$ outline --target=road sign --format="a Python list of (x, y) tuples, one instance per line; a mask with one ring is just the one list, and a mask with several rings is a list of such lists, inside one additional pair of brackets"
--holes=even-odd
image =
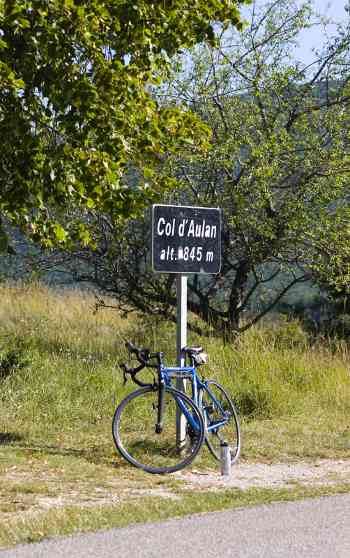
[(157, 272), (186, 274), (191, 273), (217, 274), (220, 270), (221, 264), (221, 212), (218, 208), (160, 205), (152, 206), (152, 260), (153, 270)]

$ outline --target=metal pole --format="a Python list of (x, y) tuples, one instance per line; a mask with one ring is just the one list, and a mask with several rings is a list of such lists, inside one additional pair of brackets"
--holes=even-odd
[[(182, 350), (187, 344), (187, 276), (180, 274), (177, 277), (176, 285), (177, 291), (177, 362), (178, 366), (185, 366), (185, 359)], [(178, 450), (184, 444), (186, 436), (186, 420), (182, 413), (177, 408), (176, 425), (176, 441)], [(182, 391), (186, 392), (186, 381), (180, 378), (178, 378), (176, 382), (176, 388)]]

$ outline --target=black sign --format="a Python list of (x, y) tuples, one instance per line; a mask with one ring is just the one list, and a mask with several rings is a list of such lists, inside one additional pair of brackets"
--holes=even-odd
[(160, 205), (153, 205), (152, 210), (152, 263), (154, 271), (170, 273), (198, 273), (215, 274), (220, 271), (221, 263), (221, 214), (220, 209), (214, 208)]

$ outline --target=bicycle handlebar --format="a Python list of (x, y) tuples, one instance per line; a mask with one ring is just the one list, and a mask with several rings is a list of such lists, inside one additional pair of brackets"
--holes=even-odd
[(138, 366), (140, 367), (132, 368), (128, 367), (125, 363), (120, 363), (119, 365), (122, 370), (123, 370), (124, 374), (123, 373), (124, 381), (124, 386), (127, 381), (127, 375), (130, 375), (133, 382), (137, 384), (142, 387), (145, 387), (150, 385), (151, 384), (147, 384), (136, 378), (136, 374), (142, 369), (145, 367), (142, 365)]
[(134, 354), (139, 362), (147, 366), (148, 362), (149, 361), (151, 357), (151, 353), (149, 349), (143, 348), (139, 348), (134, 345), (129, 341), (126, 341), (126, 346), (130, 354)]
[[(143, 387), (145, 387), (153, 384), (147, 384), (141, 381), (136, 378), (136, 374), (146, 367), (159, 369), (160, 357), (161, 353), (151, 353), (149, 349), (145, 348), (139, 348), (134, 345), (130, 341), (126, 341), (126, 346), (128, 350), (131, 355), (135, 355), (136, 359), (139, 361), (140, 365), (134, 368), (130, 367), (125, 363), (120, 363), (119, 365), (124, 372), (124, 384), (127, 380), (127, 375), (130, 375), (132, 380), (137, 384)], [(150, 364), (150, 360), (157, 358), (157, 364)]]

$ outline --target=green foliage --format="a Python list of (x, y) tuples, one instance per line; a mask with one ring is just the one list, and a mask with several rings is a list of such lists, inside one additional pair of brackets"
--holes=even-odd
[(338, 304), (340, 312), (347, 310), (350, 311), (350, 225), (349, 206), (346, 199), (344, 205), (331, 213), (334, 220), (323, 227), (317, 226), (314, 242), (317, 247), (317, 256), (312, 265), (314, 275), (319, 283), (328, 294), (333, 301)]
[[(0, 6), (0, 134), (4, 140), (0, 156), (0, 212), (13, 222), (25, 226), (35, 238), (43, 238), (49, 245), (53, 239), (63, 246), (70, 237), (86, 243), (91, 242), (86, 223), (81, 216), (69, 224), (61, 225), (58, 215), (50, 216), (50, 207), (77, 207), (84, 211), (94, 208), (110, 212), (115, 219), (131, 216), (163, 190), (173, 185), (173, 181), (157, 172), (160, 162), (168, 153), (181, 150), (184, 145), (193, 149), (204, 148), (207, 141), (207, 128), (188, 111), (175, 107), (161, 108), (152, 97), (151, 90), (164, 77), (171, 55), (204, 40), (214, 42), (213, 21), (241, 26), (237, 7), (243, 0), (230, 1), (196, 0), (190, 4), (182, 0), (150, 3), (144, 0), (127, 1), (33, 0), (1, 0)], [(137, 187), (129, 187), (124, 176), (131, 167), (137, 175)], [(2, 230), (0, 234), (0, 248), (6, 249), (6, 238)]]

